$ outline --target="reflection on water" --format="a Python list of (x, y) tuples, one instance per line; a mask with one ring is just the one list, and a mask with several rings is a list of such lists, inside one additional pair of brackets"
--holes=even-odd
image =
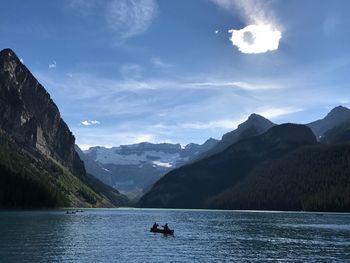
[[(0, 262), (186, 262), (241, 261), (260, 262), (266, 260), (271, 260), (289, 262), (317, 262), (321, 261), (344, 262), (350, 262), (350, 215), (333, 214), (244, 212), (220, 211), (117, 209), (87, 209), (83, 213), (67, 214), (63, 211), (11, 212), (0, 212)], [(149, 229), (155, 220), (161, 224), (168, 222), (170, 227), (175, 229), (174, 237), (150, 233)]]

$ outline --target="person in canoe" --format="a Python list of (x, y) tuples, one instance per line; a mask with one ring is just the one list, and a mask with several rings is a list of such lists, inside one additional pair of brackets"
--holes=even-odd
[(163, 227), (164, 231), (169, 231), (169, 228), (167, 222)]
[(155, 222), (152, 227), (152, 230), (157, 230), (159, 225)]

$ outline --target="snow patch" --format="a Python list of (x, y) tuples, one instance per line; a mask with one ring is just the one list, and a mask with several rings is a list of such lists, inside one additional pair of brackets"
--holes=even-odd
[(167, 168), (171, 168), (172, 166), (170, 163), (158, 161), (153, 161), (153, 165), (154, 164), (158, 166)]

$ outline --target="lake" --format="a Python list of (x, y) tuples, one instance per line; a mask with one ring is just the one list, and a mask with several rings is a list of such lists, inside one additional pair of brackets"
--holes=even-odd
[[(272, 261), (295, 262), (350, 262), (350, 214), (335, 214), (266, 212), (187, 210), (119, 209), (84, 209), (82, 213), (66, 214), (64, 210), (44, 211), (12, 212), (6, 211), (0, 212), (0, 262), (189, 262), (251, 262)], [(168, 223), (170, 228), (175, 229), (174, 237), (150, 233), (149, 229), (155, 220), (160, 224)]]

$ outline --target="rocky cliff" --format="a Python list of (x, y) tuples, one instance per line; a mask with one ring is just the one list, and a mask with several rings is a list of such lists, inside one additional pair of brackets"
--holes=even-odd
[(74, 147), (75, 143), (75, 139), (67, 125), (62, 119), (59, 110), (45, 89), (21, 62), (14, 52), (10, 49), (5, 49), (0, 52), (0, 127), (20, 145), (33, 154), (39, 152), (48, 158), (52, 158), (67, 168), (73, 173), (81, 176), (85, 174), (85, 169), (83, 164), (76, 152)]

